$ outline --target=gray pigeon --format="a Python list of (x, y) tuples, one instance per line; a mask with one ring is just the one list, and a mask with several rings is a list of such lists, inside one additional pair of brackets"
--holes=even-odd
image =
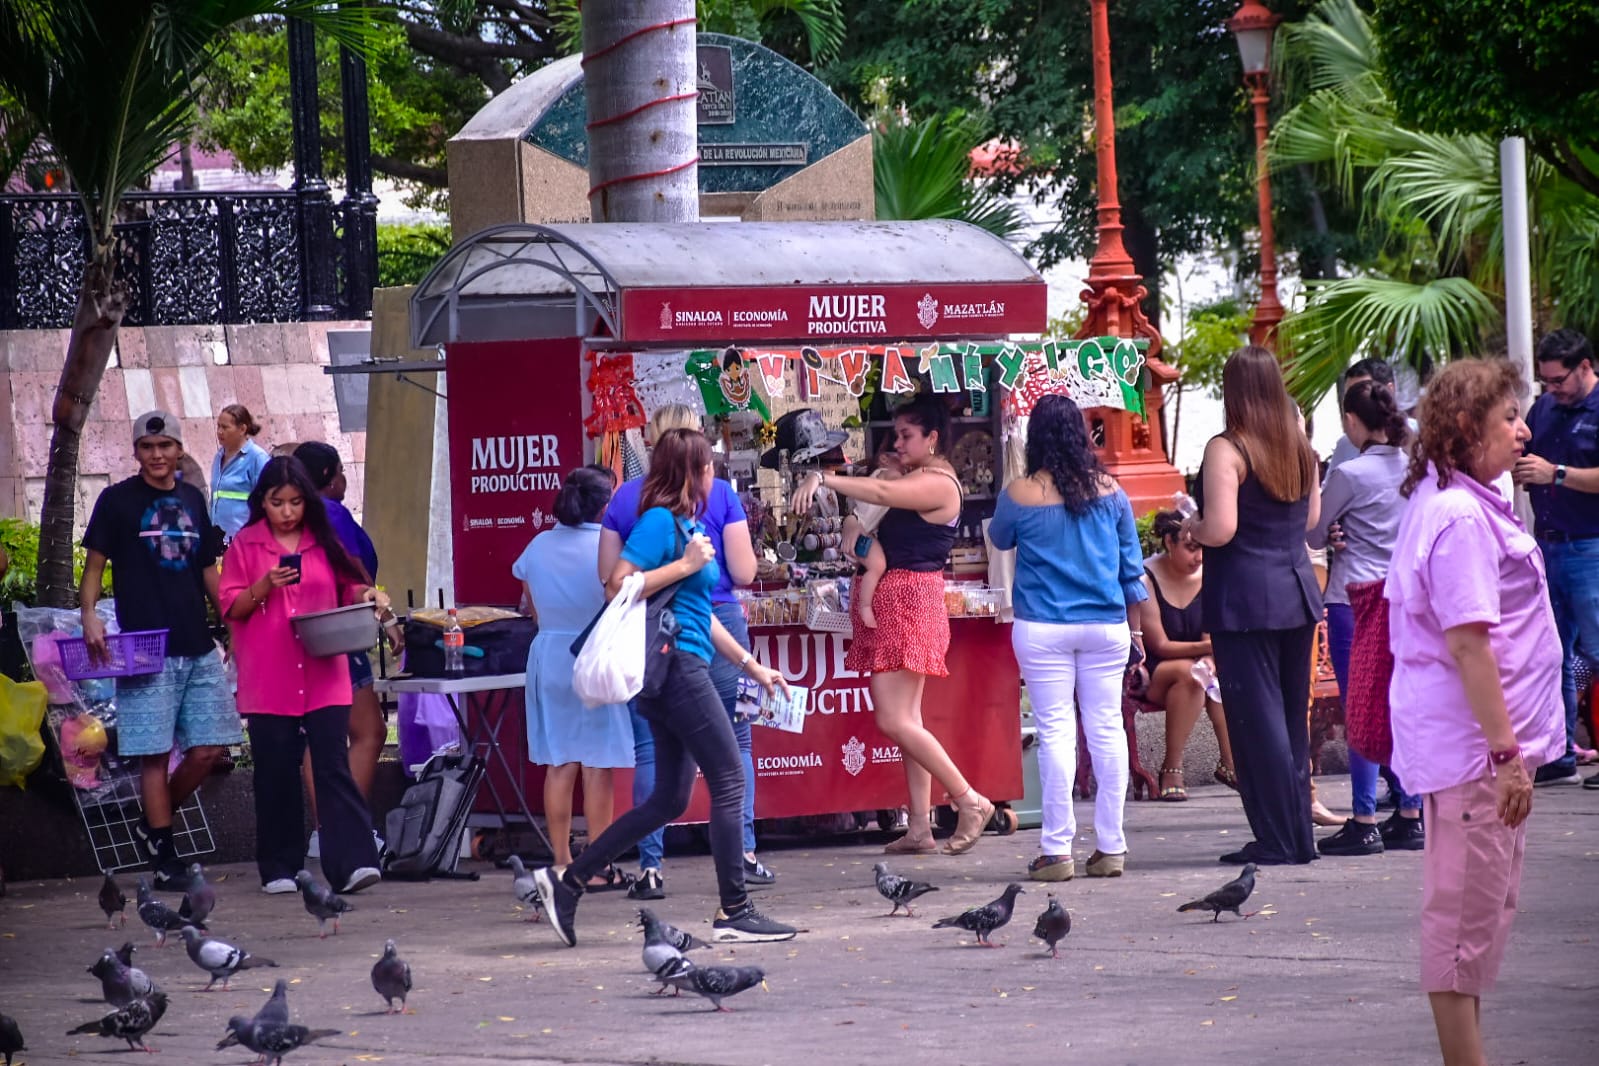
[[(269, 1000), (258, 1010), (254, 1017), (246, 1020), (250, 1025), (269, 1024), (283, 1025), (288, 1023), (290, 1014), (287, 998), (288, 982), (280, 978), (275, 983)], [(231, 1024), (229, 1030), (217, 1046), (218, 1051), (239, 1042)]]
[(263, 1057), (263, 1065), (281, 1064), (285, 1055), (313, 1041), (339, 1035), (340, 1030), (331, 1029), (311, 1030), (304, 1026), (282, 1022), (263, 1022), (235, 1014), (228, 1022), (227, 1034), (216, 1048), (221, 1051), (235, 1042)]
[(1049, 902), (1047, 908), (1039, 917), (1032, 935), (1036, 938), (1043, 940), (1049, 948), (1051, 957), (1058, 959), (1058, 944), (1071, 930), (1071, 920), (1069, 912), (1061, 906), (1053, 893), (1048, 895)]
[(98, 896), (98, 905), (107, 917), (107, 929), (118, 928), (118, 919), (123, 928), (126, 924), (125, 910), (128, 900), (110, 873), (106, 871)]
[(126, 941), (114, 953), (118, 961), (125, 966), (132, 967), (133, 963), (133, 958), (136, 948), (132, 941)]
[(140, 876), (137, 885), (137, 912), (141, 920), (155, 932), (157, 947), (165, 947), (167, 933), (180, 930), (187, 925), (196, 925), (202, 932), (206, 928), (203, 922), (196, 923), (183, 919), (164, 902), (155, 898), (148, 877)]
[(1252, 915), (1241, 913), (1241, 907), (1253, 893), (1255, 886), (1256, 864), (1250, 863), (1245, 865), (1239, 876), (1203, 898), (1186, 903), (1177, 908), (1179, 913), (1195, 910), (1210, 910), (1213, 914), (1213, 922), (1218, 922), (1220, 913), (1229, 911), (1244, 919)]
[(206, 920), (216, 905), (216, 891), (205, 879), (202, 866), (197, 862), (189, 866), (189, 880), (184, 899), (178, 911), (179, 916), (198, 927), (203, 927)]
[(678, 990), (692, 991), (711, 1001), (718, 1012), (732, 1012), (723, 1006), (721, 1000), (758, 985), (765, 987), (764, 971), (760, 967), (696, 966), (684, 957), (663, 979)]
[(12, 1066), (12, 1056), (17, 1052), (26, 1050), (23, 1036), (15, 1019), (5, 1014), (0, 1014), (0, 1054), (4, 1054), (5, 1066)]
[(676, 971), (680, 963), (686, 965), (687, 961), (681, 952), (710, 946), (685, 932), (658, 920), (649, 908), (639, 908), (640, 925), (645, 932), (645, 941), (642, 953), (643, 962), (646, 969), (660, 980), (661, 984), (654, 994), (663, 993), (669, 984), (668, 976)]
[(123, 964), (112, 951), (107, 950), (87, 971), (101, 980), (103, 998), (111, 1007), (123, 1007), (136, 998), (147, 995), (156, 988), (144, 971)]
[(907, 917), (915, 917), (911, 907), (911, 902), (921, 896), (939, 890), (936, 886), (926, 882), (917, 881), (891, 873), (886, 863), (878, 862), (874, 866), (877, 891), (887, 900), (894, 904), (889, 916), (894, 916), (903, 905)]
[(384, 955), (372, 968), (371, 978), (374, 989), (386, 1000), (386, 1014), (393, 1012), (393, 1001), (397, 998), (400, 1002), (399, 1013), (405, 1013), (407, 996), (412, 987), (412, 975), (410, 966), (398, 956), (396, 941), (389, 939), (385, 942)]
[(207, 937), (190, 925), (180, 930), (189, 956), (196, 965), (210, 974), (211, 980), (202, 991), (210, 991), (218, 979), (222, 980), (226, 992), (231, 976), (238, 970), (262, 967), (277, 967), (277, 962), (266, 958), (253, 956), (249, 952), (220, 940)]
[(518, 855), (512, 853), (508, 858), (508, 863), (513, 872), (513, 892), (518, 901), (528, 909), (530, 915), (526, 920), (532, 922), (540, 922), (542, 915), (542, 906), (536, 882)]
[(953, 927), (975, 932), (978, 945), (986, 947), (997, 947), (987, 938), (990, 934), (1008, 923), (1012, 916), (1016, 896), (1024, 891), (1018, 883), (1010, 883), (999, 898), (987, 904), (969, 909), (960, 914), (934, 922), (933, 929)]
[(130, 1047), (149, 1052), (155, 1050), (145, 1045), (144, 1038), (158, 1023), (167, 1009), (168, 999), (166, 993), (156, 990), (148, 996), (135, 999), (127, 1005), (109, 1012), (100, 1018), (68, 1031), (67, 1035), (92, 1034), (125, 1040)]
[(295, 882), (300, 887), (306, 911), (319, 921), (319, 938), (326, 939), (326, 921), (332, 919), (334, 935), (338, 933), (339, 915), (355, 910), (355, 906), (337, 895), (326, 885), (317, 882), (309, 871), (301, 870), (295, 874)]
[(639, 908), (640, 926), (644, 929), (648, 940), (652, 924), (656, 929), (660, 938), (681, 952), (710, 947), (711, 945), (695, 937), (689, 933), (657, 919), (649, 908)]

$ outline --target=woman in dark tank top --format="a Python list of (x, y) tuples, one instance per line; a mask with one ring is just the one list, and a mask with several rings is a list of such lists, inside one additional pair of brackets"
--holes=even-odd
[(1204, 546), (1203, 618), (1211, 638), (1244, 808), (1256, 840), (1222, 857), (1223, 863), (1301, 864), (1317, 858), (1312, 831), (1307, 718), (1315, 627), (1324, 613), (1319, 588), (1308, 558), (1305, 533), (1316, 524), (1319, 508), (1318, 462), (1303, 429), (1301, 415), (1287, 392), (1275, 356), (1251, 345), (1234, 352), (1223, 369), (1225, 432), (1207, 444), (1200, 483), (1200, 515), (1185, 521), (1183, 533)]
[[(1217, 738), (1221, 758), (1213, 774), (1220, 783), (1238, 787), (1222, 704), (1218, 699), (1207, 697), (1207, 687), (1193, 675), (1196, 664), (1204, 660), (1215, 676), (1211, 642), (1204, 629), (1202, 613), (1203, 557), (1201, 547), (1182, 536), (1182, 518), (1176, 511), (1162, 511), (1155, 515), (1153, 530), (1165, 547), (1164, 553), (1149, 557), (1143, 580), (1152, 597), (1143, 604), (1141, 624), (1147, 656), (1147, 701), (1165, 707), (1165, 754), (1160, 775), (1160, 799), (1168, 801), (1187, 800), (1183, 771), (1185, 749), (1200, 714), (1208, 714)], [(1188, 601), (1179, 607), (1170, 601), (1186, 597)]]

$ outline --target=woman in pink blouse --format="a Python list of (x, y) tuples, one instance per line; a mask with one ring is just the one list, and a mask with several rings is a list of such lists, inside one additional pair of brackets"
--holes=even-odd
[(349, 770), (347, 743), (352, 688), (347, 655), (313, 656), (302, 646), (290, 621), (293, 617), (366, 600), (387, 611), (388, 598), (368, 584), (331, 529), (319, 495), (302, 463), (284, 456), (268, 462), (250, 496), (248, 523), (234, 536), (223, 562), (219, 602), (232, 634), (231, 652), (238, 666), (237, 707), (246, 718), (253, 759), (258, 868), (265, 893), (295, 892), (294, 874), (304, 865), (306, 843), (299, 767), (309, 748), (320, 815), (321, 862), (324, 875), (337, 892), (356, 892), (381, 880), (370, 812)]
[(1526, 390), (1514, 367), (1504, 359), (1464, 359), (1449, 365), (1430, 382), (1420, 413), (1420, 437), (1401, 491), (1407, 498), (1386, 584), (1395, 667), (1390, 689), (1394, 743), (1392, 766), (1407, 787), (1424, 796), (1426, 832), (1421, 923), (1421, 987), (1429, 995), (1445, 1064), (1473, 1066), (1486, 1063), (1481, 1040), (1480, 997), (1493, 988), (1517, 907), (1534, 769), (1563, 755), (1565, 739), (1561, 685), (1561, 647), (1549, 602), (1542, 553), (1494, 483), (1512, 468), (1530, 434), (1519, 413), (1518, 397)]

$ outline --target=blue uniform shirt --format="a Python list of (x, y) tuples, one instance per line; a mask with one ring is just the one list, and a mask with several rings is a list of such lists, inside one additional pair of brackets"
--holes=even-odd
[[(1599, 387), (1594, 387), (1584, 399), (1571, 406), (1558, 405), (1552, 395), (1545, 394), (1534, 403), (1526, 418), (1532, 436), (1526, 451), (1557, 465), (1579, 468), (1599, 467)], [(1557, 533), (1564, 539), (1585, 539), (1599, 537), (1599, 495), (1581, 492), (1570, 487), (1550, 485), (1527, 485), (1534, 513), (1536, 534), (1541, 538)]]

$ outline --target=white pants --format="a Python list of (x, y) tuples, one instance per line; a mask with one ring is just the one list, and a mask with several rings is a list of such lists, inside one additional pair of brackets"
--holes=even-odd
[(1058, 624), (1017, 621), (1012, 626), (1013, 645), (1030, 697), (1038, 739), (1040, 775), (1043, 795), (1041, 853), (1052, 856), (1071, 856), (1076, 824), (1071, 792), (1076, 771), (1076, 711), (1080, 707), (1087, 745), (1098, 781), (1095, 802), (1095, 829), (1097, 849), (1106, 855), (1126, 852), (1123, 822), (1125, 799), (1130, 774), (1127, 741), (1121, 713), (1123, 682), (1131, 644), (1128, 624)]

